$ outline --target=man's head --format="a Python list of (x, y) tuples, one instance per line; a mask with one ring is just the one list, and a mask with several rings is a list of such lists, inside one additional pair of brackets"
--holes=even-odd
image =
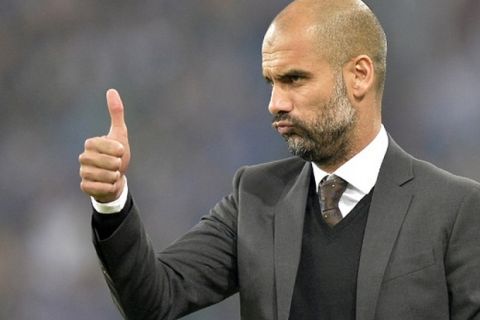
[(290, 149), (293, 153), (315, 162), (326, 169), (334, 169), (350, 158), (364, 147), (377, 134), (381, 123), (380, 108), (385, 76), (386, 46), (385, 34), (378, 21), (368, 7), (360, 0), (298, 0), (293, 2), (277, 16), (266, 33), (262, 49), (262, 64), (264, 76), (272, 85), (272, 95), (268, 110), (275, 116), (274, 125), (287, 141)]

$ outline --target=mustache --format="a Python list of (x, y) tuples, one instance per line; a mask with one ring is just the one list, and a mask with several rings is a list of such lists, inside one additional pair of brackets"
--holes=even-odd
[(289, 124), (293, 126), (293, 130), (298, 134), (306, 135), (310, 135), (307, 128), (306, 124), (302, 121), (294, 117), (293, 117), (287, 113), (280, 113), (275, 115), (274, 115), (272, 119), (272, 127), (276, 129), (276, 123), (280, 121), (285, 121), (289, 123)]
[(295, 118), (286, 113), (279, 113), (275, 115), (274, 116), (272, 119), (272, 124), (276, 122), (283, 121), (287, 121), (294, 125), (298, 125), (299, 123), (299, 121)]

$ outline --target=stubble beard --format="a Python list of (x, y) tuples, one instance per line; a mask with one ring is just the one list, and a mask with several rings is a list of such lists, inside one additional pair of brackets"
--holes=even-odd
[(348, 160), (351, 148), (351, 142), (357, 117), (356, 111), (351, 104), (347, 96), (344, 82), (342, 76), (337, 76), (334, 93), (330, 100), (321, 107), (321, 111), (309, 122), (294, 118), (287, 114), (277, 115), (275, 119), (288, 119), (293, 125), (295, 129), (292, 133), (282, 135), (287, 143), (289, 151), (294, 155), (302, 158), (307, 161), (311, 161), (320, 166), (331, 166)]

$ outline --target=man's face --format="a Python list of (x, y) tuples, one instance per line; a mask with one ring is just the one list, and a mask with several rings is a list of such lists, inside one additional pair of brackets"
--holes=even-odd
[(319, 165), (333, 165), (346, 159), (350, 150), (351, 141), (356, 121), (356, 111), (348, 99), (341, 69), (334, 71), (325, 58), (319, 53), (319, 48), (314, 45), (315, 32), (296, 32), (285, 30), (281, 32), (271, 26), (265, 38), (262, 51), (262, 66), (264, 76), (272, 86), (272, 92), (268, 110), (274, 115), (273, 126), (286, 140), (290, 151), (306, 160), (315, 162)]

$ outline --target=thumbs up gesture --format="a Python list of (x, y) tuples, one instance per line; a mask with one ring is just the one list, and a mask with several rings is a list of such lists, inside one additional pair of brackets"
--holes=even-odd
[(130, 152), (127, 127), (124, 118), (124, 109), (122, 101), (118, 92), (113, 89), (109, 89), (106, 94), (107, 104), (111, 121), (110, 132), (105, 136), (91, 138), (86, 140), (84, 152), (79, 156), (81, 181), (80, 186), (82, 190), (99, 202), (110, 202), (119, 198), (123, 190), (125, 182), (124, 176), (128, 168), (130, 160)]

